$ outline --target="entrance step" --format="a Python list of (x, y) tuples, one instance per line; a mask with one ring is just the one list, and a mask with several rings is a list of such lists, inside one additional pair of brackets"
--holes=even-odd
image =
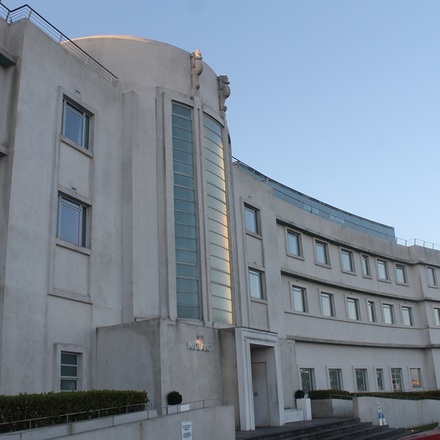
[(264, 427), (258, 428), (254, 431), (240, 431), (236, 432), (236, 440), (349, 440), (353, 439), (364, 440), (395, 440), (409, 434), (402, 428), (390, 428), (387, 426), (381, 426), (373, 425), (369, 422), (361, 422), (355, 418), (332, 418), (330, 419), (317, 419), (309, 421), (296, 422), (287, 424), (282, 427)]

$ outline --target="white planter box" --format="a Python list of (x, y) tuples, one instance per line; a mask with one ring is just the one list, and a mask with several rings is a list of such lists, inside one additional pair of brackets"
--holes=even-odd
[(301, 399), (297, 399), (296, 401), (297, 409), (301, 409), (303, 412), (304, 420), (312, 420), (311, 400), (308, 398), (305, 398)]

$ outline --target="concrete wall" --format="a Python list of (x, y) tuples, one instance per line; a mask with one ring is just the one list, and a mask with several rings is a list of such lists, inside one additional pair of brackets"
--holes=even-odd
[(440, 401), (434, 400), (411, 400), (389, 399), (370, 397), (358, 397), (353, 400), (355, 416), (360, 418), (363, 421), (371, 421), (378, 426), (379, 419), (377, 406), (379, 402), (387, 424), (391, 427), (400, 427), (409, 428), (439, 422), (440, 406)]
[(233, 408), (229, 406), (204, 408), (166, 416), (147, 419), (148, 413), (135, 413), (51, 427), (0, 435), (1, 440), (48, 440), (64, 438), (69, 438), (77, 440), (100, 440), (104, 438), (111, 440), (154, 440), (159, 438), (168, 439), (182, 439), (182, 422), (192, 422), (192, 439), (235, 440), (235, 431), (233, 427)]

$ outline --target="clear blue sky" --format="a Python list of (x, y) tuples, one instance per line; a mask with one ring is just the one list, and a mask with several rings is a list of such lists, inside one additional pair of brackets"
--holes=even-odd
[[(111, 0), (42, 1), (28, 0), (31, 6), (70, 38), (90, 35), (111, 34), (133, 35), (162, 41), (190, 51), (201, 49), (204, 59), (218, 74), (227, 73), (231, 82), (232, 94), (227, 103), (227, 115), (234, 156), (275, 180), (339, 208), (395, 227), (397, 236), (405, 239), (416, 238), (440, 244), (440, 172), (440, 0), (128, 0), (115, 2)], [(10, 10), (24, 3), (15, 0), (2, 0)]]

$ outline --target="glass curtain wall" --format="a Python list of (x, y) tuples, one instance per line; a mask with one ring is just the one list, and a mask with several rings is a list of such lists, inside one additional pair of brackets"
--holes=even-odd
[(212, 320), (232, 324), (233, 320), (230, 257), (228, 221), (226, 198), (226, 180), (224, 150), (222, 138), (222, 129), (220, 125), (205, 114), (203, 120), (205, 152), (206, 182), (208, 223), (209, 261), (210, 270), (212, 309)]
[(199, 279), (199, 265), (198, 232), (196, 204), (196, 189), (194, 155), (194, 143), (192, 117), (192, 109), (173, 102), (172, 109), (172, 137), (174, 184), (174, 208), (175, 230), (176, 266), (176, 281), (177, 313), (178, 318), (201, 319), (200, 306)]

